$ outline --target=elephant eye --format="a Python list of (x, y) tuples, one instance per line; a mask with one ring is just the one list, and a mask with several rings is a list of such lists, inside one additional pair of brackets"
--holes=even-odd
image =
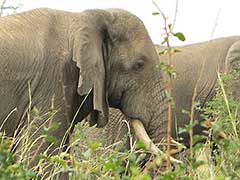
[(132, 68), (136, 71), (139, 71), (143, 69), (144, 67), (144, 61), (142, 60), (137, 60), (139, 61), (135, 62)]

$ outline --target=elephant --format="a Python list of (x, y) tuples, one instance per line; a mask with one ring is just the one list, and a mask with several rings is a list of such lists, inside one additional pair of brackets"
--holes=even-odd
[[(177, 75), (175, 79), (173, 79), (172, 96), (174, 103), (172, 115), (173, 118), (172, 123), (172, 137), (187, 147), (189, 147), (189, 134), (185, 132), (179, 132), (179, 129), (189, 125), (190, 118), (188, 113), (185, 112), (191, 112), (192, 98), (196, 89), (195, 102), (198, 102), (201, 108), (205, 107), (208, 101), (209, 101), (214, 97), (216, 84), (218, 78), (217, 76), (217, 72), (224, 74), (239, 70), (240, 54), (240, 37), (235, 36), (231, 37), (220, 38), (204, 42), (183, 46), (173, 47), (181, 51), (173, 55), (172, 63)], [(104, 146), (108, 146), (122, 140), (129, 130), (125, 122), (132, 122), (121, 110), (110, 108), (109, 123), (102, 129), (97, 129), (91, 126), (92, 139), (102, 142)], [(207, 137), (209, 129), (201, 124), (204, 120), (201, 114), (203, 113), (201, 109), (194, 109), (194, 119), (198, 121), (193, 130), (193, 135), (202, 135)], [(155, 144), (160, 143), (158, 136), (159, 123), (161, 124), (163, 129), (167, 129), (167, 120), (160, 119), (162, 123), (156, 121), (150, 125), (156, 131), (149, 136)], [(240, 95), (238, 90), (240, 84), (236, 83), (234, 88), (235, 90), (233, 93), (235, 99), (239, 100)], [(167, 48), (165, 46), (155, 45), (156, 51), (160, 54)], [(159, 55), (160, 62), (168, 63), (167, 54), (164, 55)], [(125, 148), (129, 148), (129, 138), (124, 142)], [(166, 83), (168, 76), (166, 72), (163, 79)], [(159, 108), (159, 114), (161, 114), (161, 110)], [(134, 131), (134, 126), (130, 128)]]
[[(228, 74), (239, 70), (240, 50), (240, 37), (236, 36), (226, 37), (215, 39), (209, 41), (188, 45), (181, 47), (175, 47), (181, 51), (173, 55), (173, 66), (177, 74), (177, 78), (173, 80), (173, 91), (172, 96), (174, 100), (174, 107), (172, 117), (173, 117), (172, 130), (172, 137), (182, 142), (185, 146), (189, 147), (189, 133), (178, 133), (180, 129), (189, 124), (191, 108), (197, 104), (198, 108), (193, 110), (193, 120), (197, 120), (197, 124), (193, 128), (193, 135), (203, 135), (208, 136), (207, 127), (203, 124), (204, 119), (202, 116), (204, 109), (209, 101), (213, 99), (216, 93), (216, 88), (218, 77), (218, 73), (223, 74)], [(239, 100), (240, 95), (237, 90), (240, 84), (238, 76), (237, 78), (238, 79), (233, 88), (234, 99)], [(156, 48), (158, 52), (162, 51), (164, 47), (158, 46)], [(162, 58), (166, 63), (166, 54)], [(192, 101), (194, 96), (194, 103)]]
[[(108, 123), (109, 107), (118, 108), (130, 119), (137, 119), (150, 135), (158, 131), (158, 138), (162, 139), (166, 133), (162, 126), (167, 118), (167, 98), (161, 70), (157, 69), (158, 57), (153, 44), (142, 21), (136, 16), (124, 10), (118, 9), (94, 9), (81, 12), (67, 12), (45, 8), (41, 8), (9, 16), (1, 17), (0, 22), (0, 100), (0, 131), (11, 137), (16, 137), (17, 141), (13, 149), (17, 152), (25, 145), (22, 138), (25, 133), (29, 134), (33, 144), (22, 157), (31, 158), (30, 168), (36, 166), (35, 155), (44, 154), (48, 156), (57, 154), (69, 149), (69, 141), (75, 124), (83, 120), (86, 116), (90, 114), (89, 125), (96, 124), (97, 128), (103, 127)], [(46, 179), (49, 175), (49, 169), (41, 173), (41, 178)], [(50, 136), (52, 140), (44, 139), (42, 134)], [(62, 179), (68, 179), (66, 173)]]

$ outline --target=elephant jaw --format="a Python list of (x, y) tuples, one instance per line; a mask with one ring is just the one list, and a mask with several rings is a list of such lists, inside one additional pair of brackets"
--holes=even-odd
[[(160, 155), (161, 156), (165, 159), (167, 158), (166, 154), (159, 149), (152, 141), (148, 135), (145, 129), (143, 124), (140, 120), (134, 119), (133, 118), (130, 122), (135, 134), (137, 139), (141, 141), (145, 144), (147, 150), (154, 154), (158, 156)], [(180, 161), (172, 157), (170, 157), (170, 161), (174, 163), (182, 163), (182, 161)]]

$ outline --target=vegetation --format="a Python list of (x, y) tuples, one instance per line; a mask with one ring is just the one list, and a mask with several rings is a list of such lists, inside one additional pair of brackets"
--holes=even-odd
[[(143, 160), (150, 155), (144, 150), (144, 146), (141, 142), (133, 143), (131, 150), (126, 150), (123, 152), (117, 151), (121, 149), (122, 144), (118, 144), (114, 146), (104, 147), (100, 142), (96, 142), (89, 138), (85, 131), (86, 127), (79, 124), (76, 128), (75, 134), (71, 141), (71, 147), (74, 147), (72, 152), (63, 152), (58, 155), (50, 156), (43, 154), (38, 155), (38, 167), (29, 168), (29, 156), (18, 160), (11, 150), (13, 146), (13, 140), (8, 138), (1, 134), (0, 141), (0, 180), (16, 179), (21, 180), (33, 179), (42, 174), (35, 170), (43, 169), (45, 164), (42, 161), (53, 164), (55, 169), (52, 172), (52, 176), (56, 173), (68, 171), (72, 179), (144, 179), (148, 180), (153, 178), (158, 179), (170, 180), (174, 179), (212, 179), (216, 180), (231, 179), (240, 179), (240, 162), (239, 115), (239, 102), (233, 99), (235, 91), (232, 88), (234, 83), (238, 80), (239, 75), (239, 71), (235, 71), (227, 75), (219, 75), (218, 83), (216, 89), (216, 95), (212, 101), (208, 102), (203, 114), (206, 120), (204, 125), (210, 127), (210, 131), (215, 144), (218, 148), (211, 153), (211, 148), (213, 143), (209, 140), (204, 144), (198, 144), (192, 148), (193, 157), (189, 157), (189, 150), (180, 154), (179, 157), (185, 163), (178, 165), (174, 165), (174, 171), (170, 170), (166, 170), (166, 163), (160, 158), (157, 159), (151, 158), (147, 162)], [(193, 136), (193, 141), (199, 140), (200, 136)], [(48, 140), (54, 138), (50, 137), (45, 134), (44, 137)], [(199, 156), (205, 156), (205, 159), (199, 159)], [(187, 126), (185, 130), (188, 131), (191, 127)], [(23, 148), (31, 148), (31, 143), (28, 147), (24, 146)], [(25, 151), (23, 149), (18, 151)]]

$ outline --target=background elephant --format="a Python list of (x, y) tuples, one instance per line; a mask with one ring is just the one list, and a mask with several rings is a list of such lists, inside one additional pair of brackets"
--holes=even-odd
[[(161, 128), (167, 115), (167, 107), (162, 74), (156, 67), (158, 57), (153, 44), (142, 22), (134, 15), (120, 9), (94, 10), (87, 10), (80, 13), (73, 13), (48, 9), (37, 9), (12, 16), (2, 17), (0, 21), (0, 81), (0, 128), (9, 136), (16, 136), (21, 139), (23, 133), (28, 133), (33, 144), (22, 157), (35, 159), (35, 155), (44, 153), (48, 155), (58, 153), (67, 148), (69, 136), (75, 124), (90, 114), (90, 124), (102, 128), (108, 121), (108, 106), (118, 108), (129, 118), (135, 118), (141, 120), (150, 135), (158, 131), (158, 137), (163, 138), (167, 131)], [(40, 135), (45, 132), (57, 139), (55, 143), (46, 140)], [(49, 133), (47, 128), (43, 128), (58, 124), (58, 128), (53, 128)], [(25, 143), (21, 140), (18, 147)], [(154, 127), (152, 123), (161, 123)]]
[[(173, 66), (177, 73), (177, 77), (173, 81), (173, 99), (175, 103), (173, 111), (172, 137), (182, 142), (187, 146), (189, 146), (189, 135), (185, 133), (178, 134), (179, 128), (183, 128), (189, 124), (190, 116), (185, 112), (190, 112), (192, 103), (192, 99), (196, 85), (197, 85), (195, 102), (199, 102), (199, 107), (204, 107), (209, 100), (212, 99), (215, 94), (215, 87), (217, 79), (217, 72), (224, 73), (230, 73), (231, 71), (239, 69), (240, 55), (240, 37), (227, 37), (213, 40), (206, 42), (189, 45), (181, 47), (175, 47), (182, 51), (173, 55)], [(116, 122), (114, 123), (108, 123), (103, 130), (90, 127), (92, 134), (92, 139), (100, 141), (106, 146), (122, 140), (128, 131), (125, 121), (132, 121), (119, 110), (110, 108), (110, 122)], [(200, 111), (194, 109), (194, 120), (198, 120), (198, 124), (194, 128), (194, 134), (205, 134), (206, 128), (201, 125), (202, 119)], [(155, 127), (155, 131), (151, 137), (155, 143), (159, 143), (158, 139), (158, 127), (160, 123), (163, 129), (167, 129), (167, 124), (165, 119), (164, 123), (154, 122), (156, 123), (151, 123), (153, 130)], [(240, 84), (235, 84), (236, 92), (233, 92), (235, 98), (239, 99), (240, 95), (238, 90)], [(155, 46), (158, 53), (163, 51), (165, 47), (157, 45)], [(167, 56), (160, 56), (160, 61), (167, 62)], [(128, 141), (125, 141), (127, 147), (129, 147)]]
[[(240, 66), (239, 67), (240, 53), (240, 37), (226, 37), (195, 44), (185, 46), (181, 47), (177, 47), (182, 51), (180, 53), (176, 53), (173, 57), (173, 65), (177, 73), (177, 78), (173, 82), (173, 98), (175, 102), (175, 106), (173, 114), (173, 118), (174, 120), (172, 126), (173, 127), (172, 136), (177, 139), (181, 138), (183, 143), (188, 146), (189, 144), (189, 135), (185, 133), (178, 134), (179, 129), (185, 127), (189, 122), (189, 113), (185, 113), (191, 111), (192, 102), (192, 98), (194, 93), (194, 89), (196, 88), (196, 95), (194, 104), (198, 103), (198, 107), (203, 108), (210, 99), (214, 98), (217, 79), (217, 72), (224, 74), (230, 73), (234, 70), (238, 70)], [(197, 120), (198, 124), (193, 128), (193, 134), (205, 134), (204, 130), (206, 130), (201, 124), (203, 119), (201, 115), (203, 113), (195, 108), (193, 120)], [(234, 96), (239, 99), (240, 95), (237, 90), (234, 95)], [(157, 46), (157, 51), (162, 51), (163, 47)], [(234, 89), (238, 89), (240, 82), (235, 85)], [(162, 59), (165, 60), (167, 56), (163, 56)]]

